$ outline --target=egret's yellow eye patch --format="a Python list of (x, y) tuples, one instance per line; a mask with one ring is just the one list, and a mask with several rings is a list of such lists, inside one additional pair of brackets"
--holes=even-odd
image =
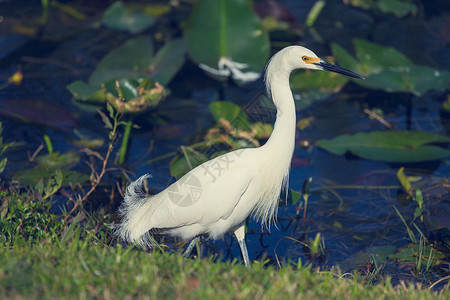
[(310, 64), (315, 63), (319, 63), (320, 61), (320, 59), (319, 58), (315, 58), (307, 56), (303, 56), (302, 59), (304, 62)]

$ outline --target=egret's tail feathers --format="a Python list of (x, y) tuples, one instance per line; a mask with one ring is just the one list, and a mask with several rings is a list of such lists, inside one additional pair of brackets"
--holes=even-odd
[(143, 187), (145, 180), (152, 176), (147, 174), (147, 175), (142, 176), (128, 186), (125, 193), (124, 200), (119, 208), (119, 212), (122, 218), (122, 223), (116, 227), (116, 235), (128, 243), (136, 243), (144, 246), (155, 247), (155, 242), (151, 234), (152, 227), (150, 223), (151, 218), (160, 203), (157, 196), (150, 196), (144, 192)]

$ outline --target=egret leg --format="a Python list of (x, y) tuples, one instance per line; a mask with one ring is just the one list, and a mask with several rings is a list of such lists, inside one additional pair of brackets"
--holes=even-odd
[(185, 251), (183, 252), (183, 256), (188, 258), (191, 253), (196, 244), (197, 240), (198, 242), (199, 237), (195, 237), (189, 244)]
[(243, 225), (237, 229), (234, 233), (239, 244), (242, 255), (244, 262), (245, 266), (248, 268), (250, 268), (250, 263), (247, 249), (245, 241), (245, 225)]

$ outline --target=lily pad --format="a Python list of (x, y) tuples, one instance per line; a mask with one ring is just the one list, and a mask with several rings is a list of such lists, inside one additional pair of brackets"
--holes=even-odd
[(99, 85), (103, 82), (110, 79), (119, 77), (122, 78), (134, 78), (145, 75), (148, 75), (148, 69), (151, 63), (153, 54), (153, 44), (151, 38), (147, 36), (142, 36), (140, 37), (132, 38), (116, 49), (108, 53), (99, 63), (96, 70), (90, 75), (89, 83), (95, 85)]
[(375, 131), (367, 133), (364, 132), (353, 135), (342, 135), (330, 140), (318, 140), (316, 145), (336, 155), (342, 155), (348, 151), (355, 155), (372, 160), (390, 162), (417, 162), (437, 160), (443, 159), (450, 156), (450, 150), (436, 145), (431, 145), (434, 143), (446, 143), (450, 142), (450, 137), (438, 134), (418, 131)]
[[(419, 247), (421, 246), (418, 244), (409, 244), (407, 247), (400, 248), (398, 252), (389, 256), (389, 258), (393, 259), (397, 259), (404, 262), (409, 262), (416, 263), (420, 254)], [(422, 258), (425, 266), (430, 258), (429, 254), (432, 248), (432, 265), (438, 265), (443, 262), (441, 261), (445, 256), (444, 254), (431, 247), (428, 245), (424, 245), (422, 251)]]
[(12, 179), (19, 181), (22, 185), (31, 186), (35, 186), (39, 180), (43, 179), (46, 181), (52, 178), (56, 170), (61, 170), (62, 174), (62, 186), (66, 186), (70, 183), (82, 183), (89, 180), (89, 175), (72, 170), (69, 169), (77, 164), (80, 159), (79, 155), (75, 152), (69, 152), (62, 154), (54, 152), (50, 154), (38, 156), (37, 160), (37, 165), (32, 168), (24, 169), (14, 172)]
[(180, 178), (192, 169), (205, 162), (210, 158), (204, 153), (199, 152), (190, 147), (185, 147), (186, 155), (182, 154), (171, 161), (170, 166), (170, 175), (178, 179)]
[(72, 128), (77, 126), (76, 121), (73, 115), (67, 110), (61, 107), (46, 101), (30, 99), (8, 99), (0, 101), (0, 114), (4, 117), (16, 119), (26, 122), (57, 128)]
[(142, 31), (149, 28), (154, 24), (155, 20), (152, 16), (146, 14), (140, 10), (131, 11), (121, 2), (115, 2), (106, 10), (104, 14), (102, 19), (102, 23), (108, 27), (119, 30), (128, 31), (134, 34)]
[[(54, 171), (40, 166), (35, 167), (30, 169), (25, 169), (16, 171), (12, 176), (13, 180), (17, 180), (24, 186), (34, 186), (42, 179), (46, 182), (54, 176)], [(89, 175), (73, 170), (61, 169), (62, 175), (62, 186), (68, 186), (70, 183), (75, 184), (79, 183), (83, 183), (89, 180)]]
[(388, 92), (403, 92), (412, 93), (416, 95), (422, 95), (429, 90), (445, 90), (450, 82), (450, 72), (434, 69), (430, 67), (415, 65), (405, 56), (393, 48), (379, 45), (366, 41), (355, 39), (354, 42), (356, 55), (356, 59), (338, 44), (332, 44), (332, 51), (337, 60), (342, 66), (353, 70), (357, 70), (367, 79), (363, 81), (359, 80), (354, 82), (359, 85), (374, 89), (384, 90)]
[(301, 104), (300, 106), (304, 108), (306, 104), (310, 104), (314, 101), (326, 98), (332, 94), (339, 92), (348, 81), (347, 77), (332, 72), (312, 71), (309, 70), (305, 71), (301, 71), (294, 74), (291, 78), (290, 82), (296, 96), (301, 98)]
[(415, 4), (406, 2), (407, 1), (391, 0), (378, 0), (377, 3), (379, 9), (384, 13), (393, 13), (395, 16), (400, 17), (406, 16), (408, 14), (417, 11), (417, 7)]
[(209, 107), (211, 112), (213, 115), (217, 123), (219, 123), (221, 118), (229, 122), (233, 128), (245, 130), (249, 130), (251, 128), (251, 124), (246, 114), (240, 106), (228, 101), (217, 101), (211, 103)]
[(71, 93), (75, 99), (82, 101), (88, 101), (86, 102), (101, 104), (105, 102), (105, 97), (103, 92), (100, 86), (94, 85), (90, 85), (82, 81), (78, 80), (73, 82), (66, 87)]
[(181, 68), (185, 61), (186, 51), (186, 47), (182, 39), (174, 39), (163, 46), (158, 52), (152, 59), (150, 64), (148, 68), (150, 77), (155, 81), (163, 85), (167, 85), (171, 81), (174, 76)]
[(386, 263), (389, 255), (393, 254), (396, 249), (394, 246), (375, 246), (367, 248), (355, 253), (346, 259), (341, 263), (340, 267), (347, 269), (351, 269), (363, 265), (368, 261), (372, 260), (374, 258), (378, 264)]
[[(239, 65), (237, 72), (246, 73), (260, 73), (263, 69), (266, 63), (270, 53), (270, 45), (268, 35), (262, 26), (261, 21), (254, 11), (252, 11), (247, 1), (237, 0), (219, 0), (215, 1), (205, 0), (200, 0), (196, 4), (186, 25), (184, 36), (189, 54), (194, 61), (198, 64), (203, 64), (207, 66), (211, 69), (218, 69), (218, 64), (221, 59), (226, 58), (231, 62), (244, 65)], [(243, 81), (233, 76), (236, 82), (242, 83)], [(237, 74), (228, 73), (228, 75), (235, 75)], [(230, 69), (224, 71), (229, 73)]]

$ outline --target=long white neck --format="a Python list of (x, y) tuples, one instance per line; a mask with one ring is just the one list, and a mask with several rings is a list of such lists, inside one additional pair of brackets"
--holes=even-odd
[(279, 64), (271, 60), (267, 69), (266, 82), (268, 86), (268, 91), (272, 98), (277, 110), (277, 115), (272, 134), (264, 146), (271, 154), (274, 160), (281, 164), (287, 171), (288, 173), (293, 153), (295, 144), (296, 114), (295, 105), (292, 93), (290, 88), (289, 81), (290, 70), (279, 68)]

